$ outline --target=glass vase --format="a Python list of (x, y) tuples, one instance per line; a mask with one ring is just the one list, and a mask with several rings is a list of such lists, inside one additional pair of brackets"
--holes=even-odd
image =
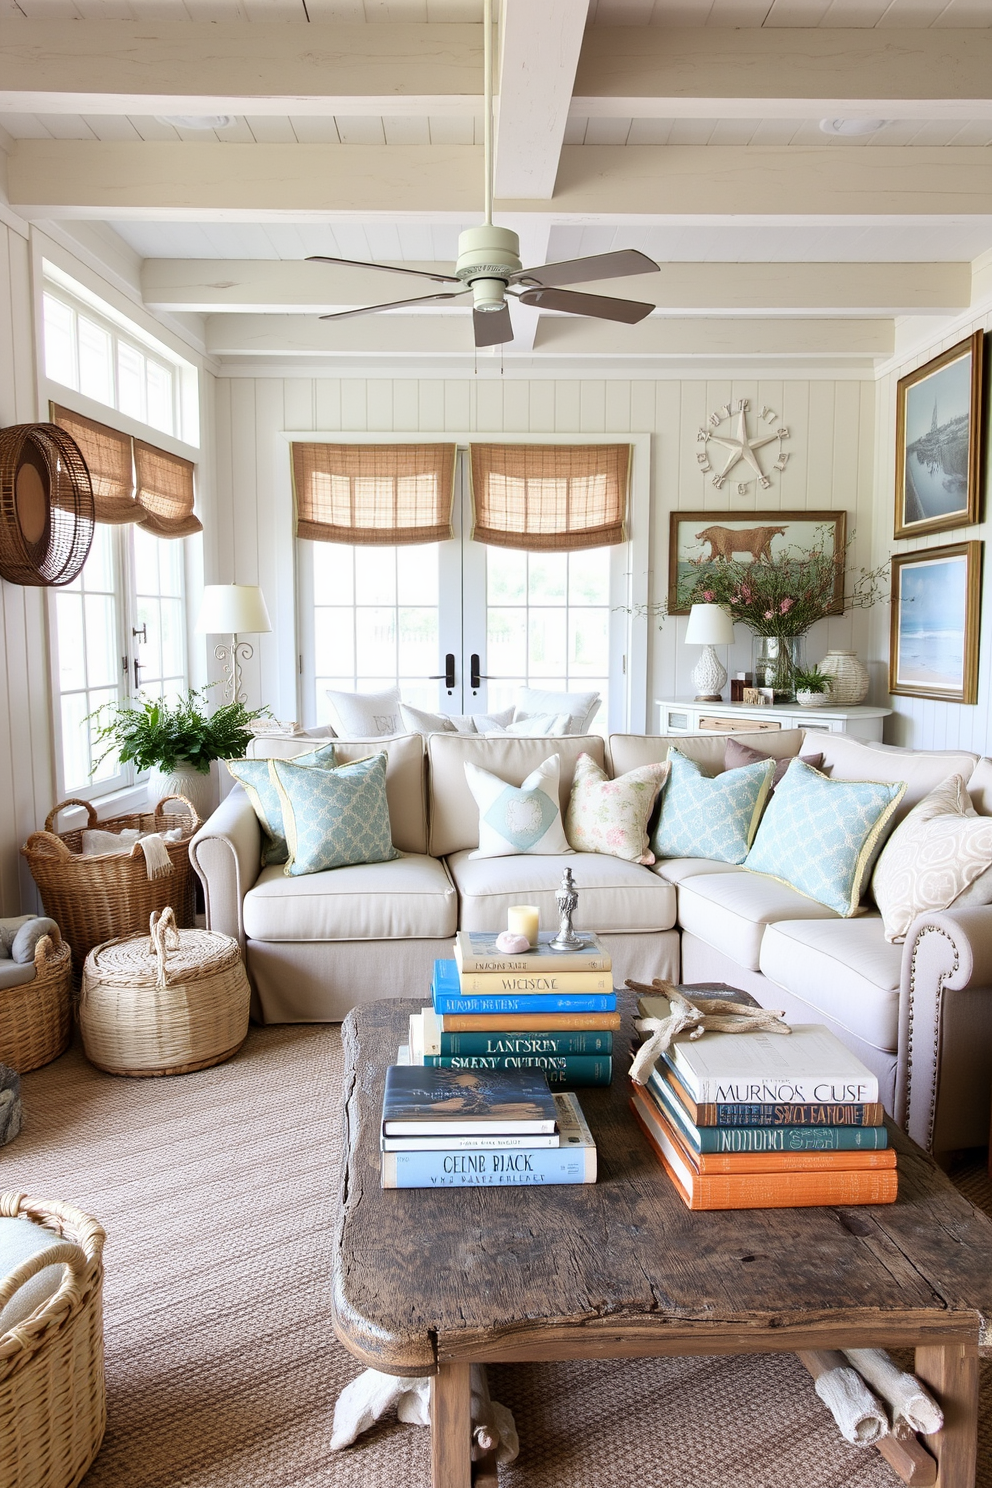
[(752, 666), (755, 688), (772, 688), (775, 703), (795, 701), (795, 672), (805, 670), (805, 634), (788, 636), (755, 635), (752, 644)]

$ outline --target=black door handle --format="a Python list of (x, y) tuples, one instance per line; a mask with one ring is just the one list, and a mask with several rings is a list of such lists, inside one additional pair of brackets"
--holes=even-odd
[(480, 656), (476, 653), (472, 653), (470, 657), (470, 688), (473, 690), (478, 690), (482, 680), (491, 680), (489, 674), (481, 674), (480, 669)]
[(445, 658), (445, 670), (444, 674), (433, 674), (428, 680), (444, 680), (447, 690), (453, 690), (455, 686), (455, 657), (454, 653), (446, 653)]

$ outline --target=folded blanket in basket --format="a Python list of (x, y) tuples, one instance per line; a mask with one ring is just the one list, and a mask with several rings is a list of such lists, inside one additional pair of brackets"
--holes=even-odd
[(87, 827), (82, 834), (82, 855), (129, 854), (136, 843), (142, 848), (146, 862), (147, 876), (149, 880), (170, 875), (173, 871), (173, 866), (164, 842), (182, 840), (183, 828), (170, 829), (162, 833), (142, 833), (137, 829), (124, 829), (118, 833)]

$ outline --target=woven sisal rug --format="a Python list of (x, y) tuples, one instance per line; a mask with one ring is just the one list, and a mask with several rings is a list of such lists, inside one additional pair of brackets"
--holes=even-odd
[[(69, 1200), (98, 1217), (107, 1229), (105, 1301), (109, 1422), (105, 1443), (84, 1488), (425, 1488), (429, 1481), (428, 1432), (387, 1420), (343, 1454), (328, 1451), (333, 1400), (360, 1367), (331, 1335), (329, 1300), (330, 1231), (339, 1170), (340, 1043), (336, 1027), (254, 1028), (243, 1051), (226, 1066), (177, 1079), (131, 1080), (104, 1075), (87, 1065), (78, 1048), (23, 1080), (26, 1122), (22, 1136), (0, 1152), (0, 1187)], [(518, 1462), (500, 1474), (506, 1488), (784, 1488), (893, 1488), (899, 1481), (877, 1454), (845, 1445), (793, 1355), (758, 1358), (524, 1365), (491, 1370), (492, 1394), (514, 1410), (523, 1447)], [(992, 1361), (984, 1365), (978, 1488), (992, 1488)], [(958, 1178), (970, 1198), (992, 1210), (988, 1185), (975, 1165)]]

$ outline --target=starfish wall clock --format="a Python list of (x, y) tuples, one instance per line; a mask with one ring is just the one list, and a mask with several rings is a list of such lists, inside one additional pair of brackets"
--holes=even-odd
[[(709, 415), (707, 424), (698, 429), (696, 460), (701, 473), (712, 474), (711, 484), (720, 491), (734, 471), (738, 471), (736, 489), (738, 495), (745, 496), (754, 478), (765, 491), (772, 485), (771, 470), (785, 470), (789, 456), (782, 443), (789, 438), (789, 429), (779, 423), (779, 415), (765, 404), (752, 415), (749, 399), (740, 398), (723, 406)], [(772, 462), (766, 454), (763, 464), (758, 452), (777, 444), (777, 458)]]

